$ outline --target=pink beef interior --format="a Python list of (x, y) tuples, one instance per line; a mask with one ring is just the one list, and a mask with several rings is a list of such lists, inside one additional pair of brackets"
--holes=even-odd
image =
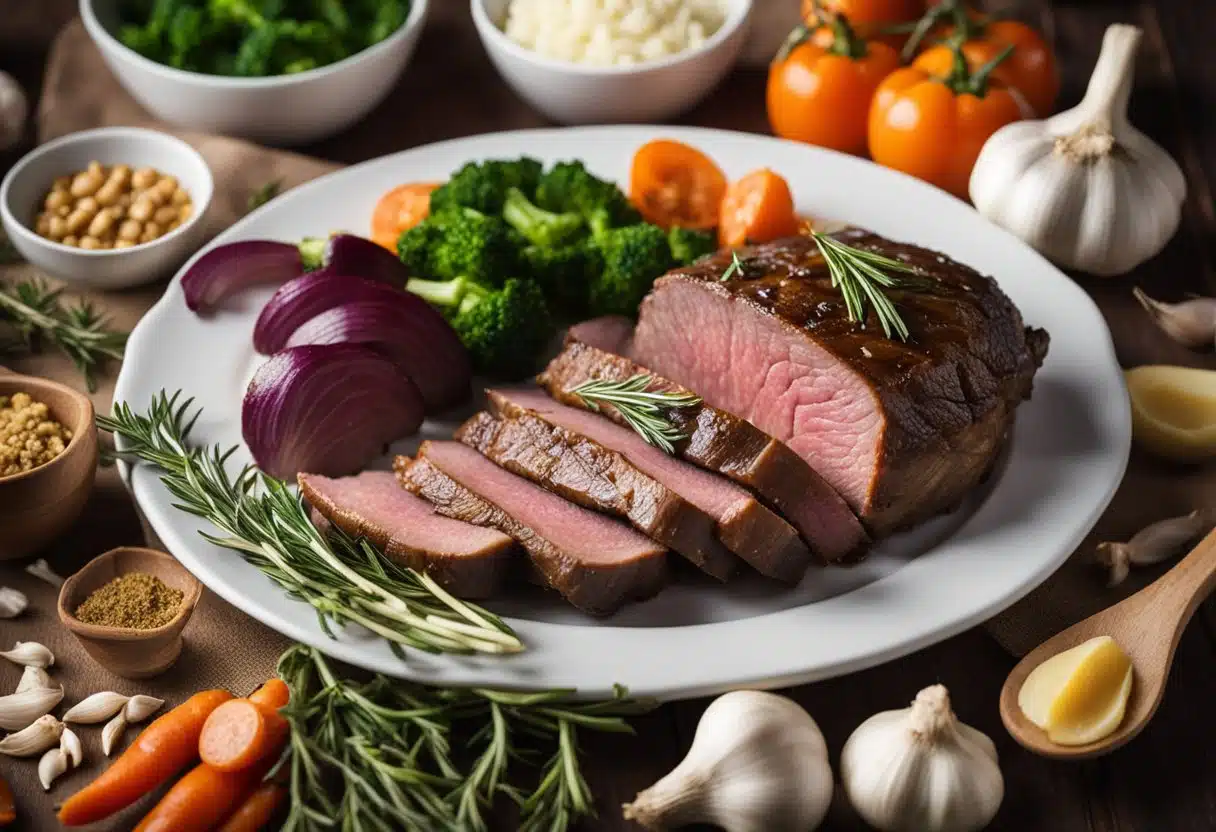
[(558, 547), (588, 564), (614, 565), (660, 549), (658, 545), (630, 528), (605, 516), (579, 507), (499, 467), (472, 449), (458, 442), (433, 442), (427, 444), (426, 458), (465, 488), (499, 507), (518, 522), (529, 527)]
[(551, 422), (594, 441), (625, 456), (635, 467), (681, 496), (717, 520), (723, 520), (732, 516), (753, 499), (748, 492), (727, 480), (682, 461), (645, 442), (637, 433), (593, 413), (559, 404), (537, 390), (499, 391), (505, 398), (518, 405), (535, 411)]
[(854, 506), (864, 505), (877, 467), (877, 454), (884, 426), (880, 405), (868, 384), (825, 350), (804, 337), (792, 335), (783, 322), (748, 305), (700, 288), (691, 280), (663, 278), (652, 293), (633, 337), (632, 358), (697, 393), (709, 404), (745, 419), (779, 440), (783, 440)]
[(605, 316), (581, 322), (571, 327), (570, 334), (579, 341), (608, 353), (624, 356), (633, 328), (632, 320), (618, 316)]
[(437, 514), (429, 502), (406, 491), (392, 472), (368, 471), (352, 477), (333, 479), (317, 475), (302, 475), (313, 489), (336, 506), (358, 515), (413, 548), (439, 555), (456, 555), (482, 552), (511, 545), (510, 539), (497, 531), (472, 525)]

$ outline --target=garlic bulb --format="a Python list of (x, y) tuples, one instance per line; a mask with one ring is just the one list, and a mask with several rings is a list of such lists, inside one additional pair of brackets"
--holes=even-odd
[(1178, 164), (1160, 147), (1128, 122), (1127, 111), (1132, 86), (1135, 54), (1142, 32), (1134, 26), (1117, 24), (1107, 28), (1100, 56), (1082, 103), (1045, 121), (1023, 121), (1002, 128), (987, 141), (975, 165), (970, 179), (970, 195), (977, 209), (993, 222), (1008, 229), (1060, 265), (1103, 276), (1123, 274), (1158, 253), (1176, 232), (1187, 189)]
[(55, 708), (65, 695), (62, 686), (27, 689), (23, 691), (0, 697), (0, 729), (15, 731), (23, 729)]
[(0, 619), (9, 619), (14, 618), (22, 614), (28, 606), (28, 599), (21, 591), (7, 587), (0, 587)]
[(707, 709), (699, 722), (689, 753), (675, 769), (623, 807), (624, 817), (656, 831), (698, 822), (713, 823), (728, 832), (809, 832), (820, 825), (832, 799), (833, 781), (825, 741), (816, 723), (798, 704), (782, 696), (758, 691), (737, 691), (720, 696)]
[(882, 832), (968, 832), (988, 825), (1003, 800), (1004, 786), (994, 743), (981, 732), (958, 721), (950, 707), (947, 688), (937, 684), (921, 691), (910, 708), (879, 713), (862, 723), (847, 740), (841, 755), (841, 780), (850, 802), (866, 822)]
[(44, 715), (26, 728), (0, 739), (0, 754), (16, 757), (30, 757), (41, 754), (58, 743), (64, 730), (64, 724), (51, 715)]
[(0, 71), (0, 151), (4, 151), (18, 143), (23, 136), (28, 115), (28, 101), (21, 87), (11, 75)]
[(38, 642), (17, 642), (11, 651), (0, 651), (0, 656), (14, 663), (21, 665), (38, 667), (44, 669), (54, 664), (54, 656), (48, 648)]

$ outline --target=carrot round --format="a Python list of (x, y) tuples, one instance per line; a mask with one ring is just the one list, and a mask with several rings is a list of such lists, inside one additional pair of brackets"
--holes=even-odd
[(749, 174), (731, 185), (721, 203), (719, 226), (719, 242), (725, 247), (735, 247), (751, 243), (760, 243), (798, 234), (800, 223), (788, 183), (779, 175), (768, 169), (760, 169)]
[(210, 690), (196, 694), (182, 704), (152, 722), (114, 763), (91, 783), (65, 801), (58, 813), (59, 821), (66, 826), (85, 825), (105, 818), (129, 805), (170, 779), (196, 758), (198, 753), (198, 740), (207, 717), (219, 706), (232, 698), (232, 694), (223, 690)]
[(382, 195), (374, 208), (371, 225), (371, 239), (378, 244), (396, 253), (398, 238), (402, 232), (411, 228), (420, 223), (429, 216), (430, 206), (430, 195), (441, 184), (432, 182), (417, 182), (400, 185)]
[(249, 795), (231, 816), (219, 828), (218, 832), (257, 832), (269, 824), (287, 798), (287, 792), (285, 788), (274, 783), (265, 783)]
[(700, 151), (688, 145), (670, 140), (655, 140), (644, 145), (636, 152), (632, 162), (630, 181), (630, 200), (648, 222), (667, 228), (674, 226), (709, 230), (717, 225), (720, 204), (727, 187), (726, 177), (714, 161)]
[(220, 706), (208, 717), (199, 740), (199, 755), (204, 763), (218, 770), (229, 772), (246, 769), (278, 748), (288, 732), (288, 722), (273, 708), (247, 699), (229, 701)]

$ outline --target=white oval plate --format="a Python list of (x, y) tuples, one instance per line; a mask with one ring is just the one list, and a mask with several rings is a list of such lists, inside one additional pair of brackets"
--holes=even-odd
[[(796, 590), (755, 583), (678, 585), (607, 620), (593, 620), (538, 592), (487, 604), (507, 617), (529, 649), (513, 658), (415, 655), (403, 662), (381, 640), (351, 631), (334, 641), (322, 632), (310, 607), (290, 598), (235, 553), (209, 545), (199, 536), (200, 521), (172, 507), (172, 498), (147, 466), (124, 470), (136, 499), (165, 545), (210, 589), (271, 628), (360, 667), (424, 682), (526, 688), (576, 688), (587, 697), (605, 695), (619, 682), (636, 694), (667, 699), (705, 695), (740, 686), (778, 687), (849, 673), (914, 651), (984, 621), (1035, 588), (1069, 556), (1106, 507), (1122, 476), (1130, 447), (1130, 416), (1123, 380), (1104, 320), (1087, 295), (1036, 252), (985, 220), (968, 205), (914, 179), (849, 156), (765, 137), (693, 128), (601, 127), (491, 134), (419, 148), (355, 166), (288, 192), (221, 234), (212, 245), (262, 238), (290, 241), (339, 229), (365, 231), (375, 199), (389, 187), (405, 181), (441, 179), (469, 160), (530, 154), (547, 162), (579, 157), (600, 175), (624, 182), (633, 151), (646, 140), (665, 135), (691, 143), (712, 155), (733, 179), (764, 163), (790, 179), (801, 210), (862, 225), (894, 239), (929, 246), (995, 276), (1031, 324), (1049, 330), (1052, 345), (1030, 401), (1021, 405), (1008, 457), (987, 488), (956, 513), (880, 546), (863, 565), (850, 569), (814, 570)], [(203, 444), (240, 445), (240, 402), (246, 382), (259, 360), (250, 346), (254, 319), (270, 290), (251, 292), (209, 320), (187, 311), (177, 278), (133, 333), (115, 397), (142, 409), (159, 390), (182, 390), (204, 408), (192, 438)], [(453, 425), (428, 423), (426, 434), (444, 437)], [(243, 447), (235, 462), (249, 459)]]

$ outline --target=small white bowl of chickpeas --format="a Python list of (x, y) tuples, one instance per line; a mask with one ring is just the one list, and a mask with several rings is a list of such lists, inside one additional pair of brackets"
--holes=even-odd
[(131, 287), (165, 277), (200, 246), (205, 228), (201, 221), (212, 198), (213, 180), (206, 162), (189, 144), (168, 134), (141, 128), (112, 127), (73, 133), (42, 145), (20, 160), (0, 182), (0, 219), (12, 244), (25, 259), (64, 282), (104, 289)]

